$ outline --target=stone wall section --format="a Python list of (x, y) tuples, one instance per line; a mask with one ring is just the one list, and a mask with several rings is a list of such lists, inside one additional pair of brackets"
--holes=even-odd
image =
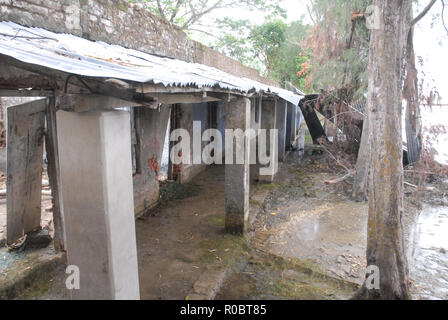
[(180, 28), (165, 21), (152, 14), (140, 4), (129, 3), (122, 0), (0, 0), (0, 21), (11, 21), (26, 26), (43, 28), (54, 32), (71, 34), (95, 41), (101, 41), (111, 44), (117, 45), (151, 54), (207, 65), (240, 77), (244, 77), (271, 85), (275, 84), (260, 76), (257, 70), (243, 66), (241, 63), (195, 41), (191, 40)]

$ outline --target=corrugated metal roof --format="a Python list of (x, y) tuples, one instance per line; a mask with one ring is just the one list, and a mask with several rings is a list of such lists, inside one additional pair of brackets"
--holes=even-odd
[(189, 63), (184, 61), (156, 56), (114, 45), (110, 45), (103, 42), (95, 42), (71, 35), (54, 33), (43, 29), (26, 27), (10, 22), (0, 22), (0, 54), (12, 57), (23, 62), (82, 76), (104, 78), (113, 78), (144, 83), (162, 84), (166, 87), (170, 86), (185, 87), (215, 87), (247, 93), (253, 91), (259, 92), (272, 93), (294, 104), (299, 104), (301, 96), (280, 88), (266, 85), (256, 81), (231, 75), (215, 68), (195, 63)]

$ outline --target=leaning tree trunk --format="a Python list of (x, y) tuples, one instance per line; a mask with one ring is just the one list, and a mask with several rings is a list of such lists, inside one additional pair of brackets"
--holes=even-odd
[(419, 105), (418, 83), (417, 76), (417, 71), (415, 63), (415, 55), (413, 43), (413, 26), (408, 33), (406, 55), (406, 78), (403, 93), (406, 100), (406, 106), (405, 125), (407, 142), (408, 156), (408, 160), (409, 164), (416, 163), (420, 157), (422, 145), (422, 128)]
[(358, 299), (409, 299), (408, 267), (402, 234), (403, 194), (402, 135), (402, 127), (401, 118), (402, 114), (401, 95), (403, 72), (404, 42), (410, 23), (412, 0), (374, 0), (374, 5), (379, 8), (381, 24), (379, 29), (372, 30), (370, 46), (368, 104), (368, 118), (370, 129), (372, 133), (370, 141), (371, 149), (371, 161), (369, 179), (369, 207), (367, 249), (366, 253), (368, 266), (377, 268), (379, 272), (379, 286), (373, 286), (369, 281), (371, 275), (366, 273), (366, 280), (361, 288), (353, 298)]

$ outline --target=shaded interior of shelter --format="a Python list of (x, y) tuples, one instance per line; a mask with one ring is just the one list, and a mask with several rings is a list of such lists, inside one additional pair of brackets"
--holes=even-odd
[[(211, 102), (207, 103), (164, 105), (155, 111), (144, 107), (122, 108), (130, 112), (131, 126), (132, 164), (134, 187), (135, 216), (140, 216), (160, 203), (160, 181), (163, 185), (168, 181), (182, 184), (190, 182), (193, 178), (209, 166), (202, 164), (174, 165), (170, 159), (170, 150), (176, 142), (170, 140), (170, 135), (173, 130), (184, 129), (193, 137), (193, 122), (201, 122), (201, 136), (207, 129), (217, 129), (225, 138), (226, 122), (226, 105), (222, 102)], [(0, 149), (0, 169), (3, 173), (3, 183), (6, 184), (6, 121), (6, 109), (38, 100), (45, 100), (46, 97), (9, 97), (3, 97), (1, 117), (2, 129), (2, 139)], [(284, 154), (297, 146), (299, 135), (299, 129), (302, 119), (298, 113), (296, 131), (293, 135), (291, 129), (292, 106), (288, 104), (286, 127), (286, 144), (280, 154)], [(252, 98), (251, 103), (251, 129), (261, 129), (261, 98)], [(42, 162), (44, 166), (43, 175), (43, 190), (48, 192), (50, 188), (46, 171), (47, 155), (44, 147)], [(258, 167), (252, 167), (251, 177), (254, 182), (258, 180)], [(45, 205), (51, 197), (49, 193), (44, 191)], [(225, 139), (223, 139), (221, 148), (225, 149)], [(203, 141), (201, 147), (207, 145), (208, 141)], [(193, 144), (190, 144), (192, 154)], [(223, 163), (225, 157), (223, 151)]]
[[(196, 176), (209, 167), (199, 159), (200, 164), (196, 163), (193, 157), (194, 140), (194, 123), (200, 123), (201, 154), (209, 141), (202, 139), (204, 132), (210, 129), (218, 130), (222, 138), (222, 163), (225, 163), (226, 102), (209, 102), (207, 103), (164, 105), (158, 110), (152, 110), (143, 107), (131, 108), (131, 126), (133, 175), (134, 187), (134, 201), (136, 217), (160, 204), (160, 185), (175, 181), (180, 184), (188, 183)], [(286, 153), (298, 147), (300, 125), (302, 121), (301, 113), (296, 106), (289, 104), (285, 107), (287, 112), (284, 116), (286, 127), (279, 129), (285, 131), (285, 142), (278, 148), (283, 148), (279, 153), (282, 161)], [(176, 135), (172, 137), (174, 141), (171, 141), (171, 134), (176, 129), (185, 129), (191, 138), (189, 142), (190, 148), (190, 163), (173, 164), (171, 153), (173, 146), (181, 141)], [(262, 98), (251, 98), (250, 128), (256, 130), (260, 129), (262, 116), (261, 105)], [(259, 173), (259, 168), (256, 164), (251, 166), (250, 175), (252, 181), (258, 181)], [(297, 125), (290, 125), (294, 120)], [(272, 106), (277, 103), (273, 99)], [(170, 192), (164, 189), (164, 193)]]
[[(226, 120), (226, 105), (222, 102), (164, 105), (155, 111), (144, 107), (124, 108), (130, 113), (131, 125), (131, 142), (135, 217), (144, 215), (173, 198), (170, 193), (176, 198), (177, 191), (168, 185), (190, 183), (194, 178), (207, 169), (211, 165), (200, 164), (176, 165), (171, 162), (170, 152), (175, 142), (170, 141), (170, 135), (173, 130), (184, 129), (193, 137), (193, 122), (201, 122), (201, 136), (207, 129), (217, 129), (225, 138)], [(3, 97), (1, 120), (3, 125), (2, 137), (0, 169), (2, 173), (1, 188), (6, 190), (6, 169), (7, 165), (6, 156), (6, 108), (12, 107), (38, 100), (43, 100), (47, 97)], [(41, 226), (49, 231), (53, 237), (54, 232), (53, 228), (51, 187), (48, 180), (47, 165), (47, 155), (44, 147), (42, 163), (42, 179)], [(283, 160), (286, 153), (297, 147), (299, 136), (299, 130), (302, 119), (299, 112), (297, 120), (296, 133), (291, 133), (292, 105), (288, 105), (286, 121), (286, 143), (280, 155)], [(251, 102), (251, 129), (261, 129), (261, 98), (253, 98)], [(0, 232), (1, 237), (6, 237), (6, 192), (0, 206)], [(250, 171), (251, 183), (258, 183), (259, 165), (252, 165)], [(225, 139), (223, 139), (221, 148), (225, 149)], [(209, 142), (203, 141), (201, 148)], [(222, 193), (223, 201), (225, 193), (223, 188)], [(191, 153), (194, 145), (190, 143)], [(220, 181), (217, 177), (217, 187)], [(223, 164), (225, 156), (223, 151)], [(225, 174), (222, 167), (221, 173)]]
[[(140, 291), (141, 299), (186, 299), (194, 290), (194, 284), (205, 271), (225, 269), (229, 264), (234, 264), (245, 249), (245, 239), (237, 235), (226, 234), (225, 229), (226, 210), (225, 195), (225, 165), (173, 165), (170, 160), (169, 153), (172, 143), (166, 134), (161, 160), (160, 169), (155, 175), (160, 179), (157, 205), (143, 211), (136, 222)], [(193, 136), (193, 121), (200, 121), (202, 132), (208, 129), (217, 129), (225, 137), (225, 104), (213, 102), (198, 104), (180, 104), (172, 106), (167, 124), (167, 134), (173, 130), (183, 127)], [(260, 99), (251, 99), (251, 128), (260, 128), (262, 114)], [(267, 183), (258, 180), (259, 166), (250, 165), (250, 195), (252, 196)], [(297, 146), (298, 141), (291, 141), (291, 136), (295, 140), (299, 140), (299, 135), (288, 132), (289, 142), (284, 147), (286, 152)], [(258, 205), (251, 204), (249, 215), (249, 223), (254, 217)], [(285, 115), (285, 120), (291, 122), (292, 111)], [(140, 200), (136, 197), (136, 207)], [(299, 131), (299, 125), (295, 130)]]
[[(140, 217), (136, 222), (141, 297), (150, 299), (167, 298), (181, 298), (191, 287), (192, 281), (204, 271), (205, 266), (218, 262), (219, 268), (219, 256), (213, 252), (213, 242), (224, 239), (230, 248), (221, 247), (223, 254), (229, 255), (236, 254), (230, 249), (239, 243), (238, 237), (224, 234), (225, 209), (224, 165), (173, 165), (168, 156), (173, 145), (168, 136), (174, 129), (185, 128), (193, 137), (193, 121), (201, 123), (201, 133), (208, 129), (218, 129), (225, 137), (226, 119), (226, 104), (222, 102), (210, 102), (208, 103), (165, 105), (155, 110), (142, 107), (126, 108), (130, 115), (132, 166), (135, 216)], [(44, 170), (43, 177), (43, 200), (41, 204), (42, 216), (42, 227), (48, 227), (53, 231), (50, 188), (46, 171), (47, 154), (44, 150), (42, 162)], [(261, 98), (252, 98), (251, 103), (251, 128), (261, 128)], [(292, 148), (298, 137), (298, 125), (295, 133), (289, 132), (289, 143), (284, 145), (283, 153)], [(188, 239), (190, 227), (201, 229), (202, 238)], [(252, 186), (258, 183), (258, 165), (250, 169)], [(170, 279), (166, 288), (154, 284), (167, 282), (162, 282), (164, 270), (170, 270)], [(285, 112), (285, 120), (289, 121), (288, 131), (292, 127), (291, 122), (301, 118), (291, 119), (291, 111), (288, 116)], [(177, 199), (192, 198), (182, 203), (182, 211), (176, 205)], [(198, 219), (198, 224), (183, 224), (184, 219)], [(19, 100), (26, 105), (37, 98)], [(160, 208), (169, 216), (159, 216)], [(185, 262), (198, 261), (193, 265)], [(170, 224), (164, 223), (165, 219), (169, 220)], [(176, 262), (172, 264), (173, 254)], [(176, 218), (174, 225), (172, 215)], [(275, 106), (275, 100), (270, 103)], [(291, 141), (292, 136), (296, 137)]]

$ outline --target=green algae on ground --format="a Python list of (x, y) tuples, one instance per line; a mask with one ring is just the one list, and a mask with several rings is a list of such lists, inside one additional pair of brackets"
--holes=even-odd
[(202, 188), (200, 185), (190, 183), (186, 184), (180, 184), (177, 182), (168, 182), (160, 187), (160, 193), (159, 204), (163, 206), (167, 206), (176, 205), (182, 200), (200, 195)]
[(254, 199), (250, 199), (249, 202), (250, 204), (256, 206), (261, 207), (263, 204), (259, 201)]
[[(246, 267), (241, 271), (230, 276), (217, 297), (219, 299), (262, 299), (266, 298), (273, 299), (308, 300), (347, 299), (351, 297), (358, 287), (354, 284), (341, 280), (330, 277), (312, 260), (307, 260), (289, 259), (256, 250), (252, 251), (252, 255), (248, 260)], [(241, 285), (242, 278), (249, 285)]]
[(294, 182), (283, 184), (280, 187), (281, 191), (283, 191), (289, 193), (294, 192), (296, 196), (311, 197), (316, 197), (317, 195), (317, 191), (311, 188), (311, 184), (309, 183), (293, 181)]
[(211, 215), (206, 217), (205, 220), (215, 225), (222, 227), (225, 225), (225, 216), (222, 214), (218, 214), (216, 215)]
[(276, 183), (272, 182), (273, 183), (260, 182), (255, 186), (259, 189), (263, 190), (267, 190), (272, 191), (279, 188), (281, 186)]
[(223, 266), (230, 266), (237, 260), (242, 258), (245, 254), (247, 255), (249, 250), (251, 250), (248, 244), (246, 239), (243, 237), (224, 234), (221, 236), (213, 239), (209, 239), (201, 241), (200, 246), (202, 250), (202, 254), (199, 260), (203, 263), (216, 263)]
[(272, 287), (272, 291), (273, 295), (284, 298), (290, 298), (296, 300), (324, 300), (331, 299), (336, 296), (336, 291), (331, 289), (324, 286), (320, 287), (315, 284), (310, 284), (302, 283), (298, 281), (284, 280), (278, 280)]
[(8, 272), (5, 278), (3, 278), (0, 284), (0, 300), (7, 299), (32, 299), (41, 295), (47, 291), (51, 286), (51, 279), (57, 267), (63, 264), (63, 256), (60, 254), (48, 259), (40, 259), (40, 252), (35, 252), (21, 259), (16, 260), (14, 264), (8, 268)]

